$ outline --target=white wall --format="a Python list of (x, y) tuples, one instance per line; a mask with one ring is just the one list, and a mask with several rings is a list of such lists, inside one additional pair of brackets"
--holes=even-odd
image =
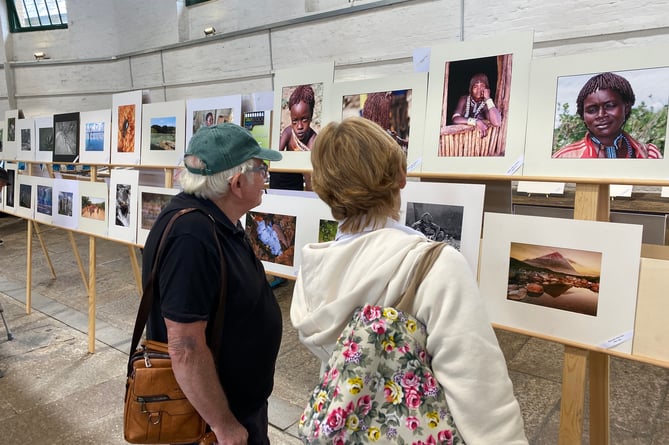
[[(412, 50), (438, 44), (493, 36), (510, 32), (533, 29), (535, 38), (534, 57), (546, 57), (625, 46), (642, 47), (648, 43), (669, 42), (669, 29), (664, 24), (669, 12), (669, 1), (647, 1), (641, 8), (637, 0), (605, 0), (548, 2), (529, 0), (499, 0), (495, 2), (476, 0), (351, 1), (347, 0), (215, 0), (186, 8), (181, 0), (68, 0), (69, 29), (7, 35), (4, 43), (4, 76), (0, 76), (0, 112), (10, 108), (21, 108), (28, 117), (58, 112), (83, 111), (111, 107), (111, 93), (136, 89), (149, 89), (154, 102), (193, 97), (204, 97), (272, 90), (272, 70), (334, 60), (337, 80), (374, 77), (412, 71)], [(52, 59), (35, 63), (31, 54), (38, 50), (46, 52)], [(218, 36), (206, 39), (201, 30), (214, 25)], [(324, 18), (314, 21), (303, 21), (308, 16)], [(6, 35), (6, 19), (1, 24)], [(336, 16), (337, 11), (349, 13)]]

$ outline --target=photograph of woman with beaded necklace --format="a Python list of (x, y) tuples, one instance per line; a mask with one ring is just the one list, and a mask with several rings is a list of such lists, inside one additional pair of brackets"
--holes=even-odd
[[(570, 105), (564, 98), (565, 91), (574, 86), (578, 81), (583, 82), (583, 76), (559, 79), (558, 84), (558, 94), (552, 158), (616, 158), (659, 159), (663, 157), (665, 135), (667, 122), (667, 102), (669, 98), (669, 91), (659, 83), (651, 81), (652, 70), (625, 72), (626, 78), (619, 74), (611, 72), (605, 72), (589, 77), (580, 90), (576, 99), (576, 115), (570, 113)], [(632, 85), (626, 77), (634, 79), (643, 79), (644, 95), (638, 106), (633, 108), (636, 98)], [(583, 136), (583, 124), (586, 131)]]
[(440, 136), (439, 156), (480, 157), (505, 156), (507, 120), (512, 66), (512, 54), (446, 62)]

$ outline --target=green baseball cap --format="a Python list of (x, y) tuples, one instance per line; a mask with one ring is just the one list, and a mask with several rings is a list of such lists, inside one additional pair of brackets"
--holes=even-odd
[(250, 159), (255, 158), (263, 160), (278, 161), (282, 159), (282, 155), (278, 151), (262, 148), (249, 131), (238, 125), (231, 123), (224, 123), (212, 126), (199, 128), (191, 139), (184, 157), (193, 156), (198, 158), (207, 166), (203, 169), (197, 169), (185, 166), (192, 174), (212, 175), (232, 168), (241, 164)]

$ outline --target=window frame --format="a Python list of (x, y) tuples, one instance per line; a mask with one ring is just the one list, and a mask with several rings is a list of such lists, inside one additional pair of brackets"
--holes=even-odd
[[(38, 21), (40, 21), (39, 25), (22, 26), (17, 7), (16, 6), (16, 1), (25, 1), (23, 0), (7, 0), (7, 11), (10, 28), (10, 32), (14, 33), (61, 29), (68, 29), (68, 23), (55, 23), (41, 24), (41, 19), (37, 17)], [(58, 9), (58, 15), (63, 21), (63, 16)], [(67, 20), (67, 15), (65, 15), (65, 20)], [(27, 0), (31, 2), (35, 0)], [(30, 23), (30, 18), (27, 19)], [(50, 17), (48, 21), (51, 21)]]

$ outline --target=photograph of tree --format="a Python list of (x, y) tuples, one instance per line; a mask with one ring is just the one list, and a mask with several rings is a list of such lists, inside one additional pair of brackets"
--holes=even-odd
[(158, 117), (150, 119), (151, 135), (150, 150), (175, 150), (176, 146), (176, 116), (171, 116), (167, 117)]
[(250, 240), (256, 256), (261, 260), (278, 264), (289, 266), (293, 266), (294, 262), (295, 248), (295, 240), (296, 216), (257, 212), (251, 211), (246, 213), (246, 232)]
[[(614, 157), (658, 158), (647, 152), (659, 152), (660, 157), (664, 157), (669, 101), (669, 67), (653, 68), (562, 76), (558, 76), (551, 154), (555, 157), (598, 157), (590, 154), (573, 155), (565, 153), (564, 147), (575, 147), (578, 143), (584, 147), (592, 145), (594, 151), (600, 147), (599, 140), (607, 146), (615, 146), (626, 153)], [(597, 113), (600, 101), (607, 104), (605, 111)], [(603, 94), (608, 95), (601, 100), (597, 96)], [(606, 139), (612, 139), (612, 143)]]
[(443, 241), (460, 251), (463, 222), (464, 206), (411, 202), (407, 202), (406, 225), (424, 234), (429, 239), (436, 241)]
[(512, 242), (510, 249), (509, 277), (508, 282), (507, 299), (515, 301), (578, 313), (591, 316), (597, 316), (602, 258), (601, 252), (597, 252)]

